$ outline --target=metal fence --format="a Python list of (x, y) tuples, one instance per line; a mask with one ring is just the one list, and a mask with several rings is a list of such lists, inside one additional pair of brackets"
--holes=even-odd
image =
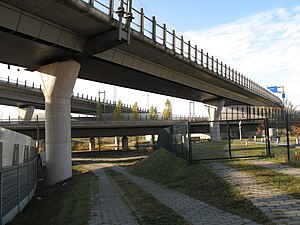
[(181, 123), (171, 127), (162, 130), (159, 136), (159, 146), (164, 148), (180, 156), (189, 161), (207, 160), (216, 159), (244, 158), (251, 157), (271, 157), (295, 163), (300, 163), (300, 143), (299, 139), (300, 133), (300, 120), (286, 113), (284, 117), (273, 119), (264, 118), (260, 119), (243, 120), (209, 121)]
[[(0, 184), (1, 202), (0, 206), (1, 224), (5, 224), (12, 220), (18, 213), (20, 213), (32, 198), (36, 188), (37, 182), (37, 153), (36, 148), (30, 148), (25, 146), (24, 156), (23, 161), (25, 162), (19, 164), (19, 145), (15, 145), (12, 165), (8, 166), (1, 167), (0, 176)], [(2, 142), (0, 142), (1, 161), (2, 163), (2, 154), (4, 151)]]
[(214, 159), (238, 158), (245, 157), (250, 157), (265, 156), (269, 154), (266, 143), (267, 133), (263, 130), (258, 129), (266, 123), (266, 119), (257, 119), (255, 120), (239, 120), (215, 121), (196, 123), (191, 123), (192, 151), (193, 160)]
[(279, 119), (269, 120), (268, 128), (270, 139), (270, 150), (272, 157), (286, 161), (296, 163), (300, 163), (300, 147), (299, 143), (300, 129), (300, 121), (298, 117), (291, 115), (286, 114), (284, 120), (277, 120)]
[(188, 122), (184, 123), (180, 123), (174, 126), (169, 127), (161, 130), (159, 134), (158, 145), (189, 161), (192, 161), (192, 154), (190, 132), (190, 124), (191, 123)]
[(251, 157), (266, 156), (270, 155), (270, 151), (268, 141), (268, 132), (263, 128), (267, 127), (268, 121), (267, 119), (256, 119), (254, 120), (211, 121), (191, 122), (178, 124), (174, 126), (162, 130), (159, 136), (159, 146), (164, 148), (190, 161), (214, 159), (223, 159), (238, 158)]

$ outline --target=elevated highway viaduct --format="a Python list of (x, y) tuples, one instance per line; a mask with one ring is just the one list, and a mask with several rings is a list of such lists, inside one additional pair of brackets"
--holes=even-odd
[[(155, 18), (144, 14), (141, 9), (132, 9), (132, 0), (120, 1), (120, 7), (117, 0), (108, 1), (54, 0), (35, 1), (31, 0), (1, 0), (0, 5), (0, 62), (17, 65), (41, 72), (41, 82), (46, 104), (46, 144), (48, 161), (47, 166), (47, 180), (50, 185), (71, 176), (71, 123), (70, 119), (71, 97), (76, 78), (80, 78), (187, 99), (202, 102), (213, 106), (210, 110), (210, 116), (213, 121), (218, 119), (223, 106), (243, 104), (250, 105), (280, 107), (282, 103), (279, 98), (227, 65), (192, 45), (181, 36), (176, 35), (176, 31), (169, 31), (166, 24), (158, 24)], [(214, 139), (218, 140), (220, 136), (216, 131), (220, 129), (217, 123), (212, 123), (211, 128), (216, 135)]]
[[(0, 80), (0, 105), (14, 106), (19, 108), (19, 115), (21, 119), (27, 120), (31, 120), (33, 114), (33, 110), (28, 112), (31, 106), (34, 109), (38, 109), (45, 110), (45, 101), (43, 93), (40, 87), (36, 87), (31, 84), (26, 83), (15, 83), (9, 80)], [(79, 93), (71, 96), (71, 113), (85, 114), (96, 115), (96, 104), (99, 99), (89, 96), (79, 95)], [(116, 106), (116, 102), (108, 101), (106, 98), (106, 101), (101, 101), (103, 113), (113, 113)], [(132, 109), (130, 105), (123, 104), (123, 113), (132, 113)], [(139, 113), (147, 113), (147, 110), (139, 108)], [(22, 116), (22, 111), (23, 109), (25, 112)]]

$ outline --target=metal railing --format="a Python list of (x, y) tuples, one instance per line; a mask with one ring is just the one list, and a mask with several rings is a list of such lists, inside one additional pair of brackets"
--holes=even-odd
[[(11, 85), (15, 86), (20, 87), (31, 89), (41, 92), (41, 85), (39, 85), (33, 82), (27, 82), (27, 80), (20, 80), (19, 78), (13, 79), (9, 76), (5, 77), (0, 77), (0, 83)], [(77, 92), (75, 95), (73, 92), (72, 97), (73, 99), (84, 100), (89, 101), (94, 103), (98, 102), (98, 97), (90, 95)], [(112, 100), (106, 99), (100, 99), (100, 100), (103, 105), (107, 105), (116, 106), (117, 102)], [(131, 109), (132, 111), (132, 105), (121, 103), (123, 108), (130, 110)], [(143, 108), (139, 108), (139, 112), (147, 112), (150, 110)]]
[[(182, 56), (182, 58), (194, 63), (202, 69), (211, 72), (215, 75), (251, 92), (261, 96), (270, 101), (279, 105), (281, 104), (280, 98), (276, 96), (266, 89), (228, 65), (210, 55), (202, 49), (199, 49), (197, 45), (192, 45), (190, 41), (185, 41), (183, 35), (177, 35), (175, 30), (168, 30), (166, 23), (160, 24), (158, 23), (155, 16), (150, 17), (149, 15), (145, 15), (143, 8), (137, 9), (133, 7), (132, 9), (133, 19), (131, 23), (133, 29), (141, 35), (150, 38), (153, 42), (153, 43), (161, 45), (167, 49), (171, 50), (175, 53)], [(118, 0), (81, 0), (84, 2), (114, 19), (118, 19), (117, 11), (115, 6), (118, 6)], [(125, 9), (127, 4), (124, 0), (124, 7)]]
[[(179, 121), (177, 122), (186, 121), (206, 121), (209, 119), (205, 117), (200, 117), (178, 116), (174, 116), (167, 120), (164, 119), (162, 115), (156, 116), (158, 117), (154, 119), (149, 116), (149, 114), (140, 114), (137, 118), (132, 114), (127, 113), (123, 113), (119, 119), (115, 119), (113, 114), (106, 114), (101, 118), (94, 116), (87, 116), (71, 117), (71, 120), (73, 124), (77, 123), (88, 122), (93, 122), (91, 123), (100, 122), (104, 122), (133, 121), (137, 121), (135, 122), (144, 121)], [(0, 125), (10, 124), (14, 125), (18, 125), (22, 126), (27, 124), (30, 125), (33, 123), (38, 122), (45, 122), (45, 118), (37, 117), (31, 119), (33, 120), (29, 121), (25, 121), (18, 118), (13, 118), (9, 116), (7, 119), (1, 118), (0, 121)]]
[(3, 83), (17, 86), (27, 88), (36, 90), (40, 90), (41, 92), (41, 85), (38, 84), (33, 82), (27, 82), (27, 80), (20, 80), (19, 78), (13, 79), (9, 76), (5, 77), (0, 77), (0, 82)]

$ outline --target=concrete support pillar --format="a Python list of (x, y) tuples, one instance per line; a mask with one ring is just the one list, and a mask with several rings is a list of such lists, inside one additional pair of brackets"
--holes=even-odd
[(93, 137), (92, 136), (89, 140), (89, 151), (95, 151), (95, 138)]
[(214, 141), (221, 141), (220, 126), (219, 122), (214, 122), (212, 121), (217, 121), (221, 119), (221, 114), (225, 101), (223, 100), (219, 100), (217, 101), (213, 101), (209, 103), (208, 108), (209, 120), (213, 122), (210, 122), (210, 128), (211, 140)]
[(120, 150), (120, 140), (119, 136), (115, 136), (115, 140), (114, 138), (115, 142), (115, 144), (117, 147), (116, 151), (117, 150)]
[(122, 138), (122, 150), (127, 151), (128, 149), (128, 137), (124, 136)]
[(70, 113), (71, 107), (71, 96), (76, 79), (80, 69), (80, 64), (73, 60), (68, 60), (66, 61), (53, 63), (39, 68), (42, 89), (45, 99), (45, 115), (46, 123), (45, 121), (46, 156), (46, 170), (47, 184), (51, 185), (71, 177), (72, 175), (71, 148), (71, 118)]
[(35, 107), (33, 106), (28, 106), (24, 107), (18, 107), (18, 114), (20, 119), (24, 121), (31, 121), (32, 117), (34, 113)]

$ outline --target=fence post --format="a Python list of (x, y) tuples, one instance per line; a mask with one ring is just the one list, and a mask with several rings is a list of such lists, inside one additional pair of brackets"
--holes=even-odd
[(155, 16), (153, 16), (152, 23), (152, 38), (155, 43), (156, 41), (156, 20)]
[(210, 69), (209, 68), (209, 55), (207, 51), (206, 56), (206, 68)]
[(89, 4), (92, 6), (94, 6), (94, 0), (89, 0)]
[(189, 39), (188, 44), (188, 59), (192, 60), (191, 59), (191, 44)]
[(285, 114), (286, 112), (285, 118), (286, 116), (285, 120), (286, 118), (286, 131), (287, 143), (287, 147), (288, 161), (290, 161), (290, 153), (289, 138), (289, 120), (288, 113), (286, 110)]
[(181, 35), (181, 54), (183, 57), (184, 53), (184, 42), (183, 35)]
[(270, 145), (269, 130), (269, 123), (268, 118), (265, 118), (265, 129), (266, 141), (267, 155), (270, 156), (271, 156)]
[(187, 126), (188, 138), (188, 142), (189, 158), (189, 162), (192, 163), (193, 161), (192, 153), (193, 149), (191, 141), (191, 137), (190, 132), (191, 131), (190, 127), (190, 123), (188, 122), (187, 121)]
[(197, 45), (195, 45), (195, 61), (197, 64), (197, 54), (198, 50), (197, 49)]
[(228, 141), (228, 145), (229, 157), (231, 158), (232, 157), (231, 148), (231, 140), (230, 129), (230, 125), (228, 120), (227, 122), (227, 127)]
[(220, 64), (221, 70), (221, 76), (223, 76), (223, 64), (222, 60)]
[(140, 33), (143, 34), (144, 34), (144, 10), (145, 9), (141, 8), (140, 17)]
[(167, 39), (167, 32), (166, 25), (164, 22), (163, 27), (163, 46), (166, 47)]
[(175, 53), (176, 45), (176, 37), (175, 30), (173, 30), (172, 35), (172, 49)]
[(109, 5), (109, 15), (112, 19), (113, 18), (114, 8), (114, 0), (110, 0)]
[(201, 65), (203, 68), (203, 49), (201, 49)]

